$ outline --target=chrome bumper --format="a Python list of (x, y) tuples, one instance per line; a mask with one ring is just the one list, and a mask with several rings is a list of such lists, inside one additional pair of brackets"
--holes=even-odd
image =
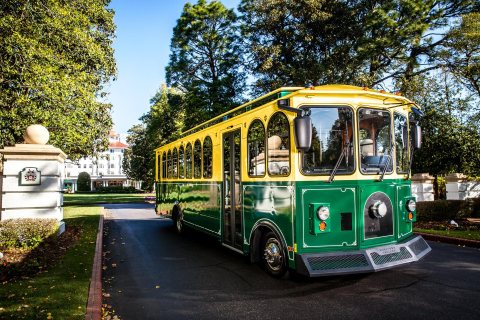
[(325, 253), (313, 254), (300, 254), (296, 255), (297, 272), (313, 277), (357, 273), (374, 272), (417, 261), (421, 259), (432, 250), (427, 242), (420, 236), (415, 236), (400, 243), (355, 251)]

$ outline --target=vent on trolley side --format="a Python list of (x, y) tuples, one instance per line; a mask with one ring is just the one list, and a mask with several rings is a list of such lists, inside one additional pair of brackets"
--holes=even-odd
[(408, 249), (404, 247), (401, 247), (399, 252), (389, 253), (390, 254), (381, 255), (376, 252), (374, 252), (370, 253), (371, 257), (376, 265), (381, 265), (408, 259), (412, 258), (412, 256)]
[(425, 240), (423, 238), (419, 237), (418, 240), (410, 244), (409, 247), (414, 253), (415, 255), (419, 255), (422, 252), (428, 249), (429, 247)]
[(310, 265), (311, 269), (315, 271), (322, 270), (350, 269), (369, 267), (369, 264), (366, 258), (363, 254), (355, 254), (353, 255), (324, 256), (316, 257), (311, 257), (307, 258), (308, 264)]

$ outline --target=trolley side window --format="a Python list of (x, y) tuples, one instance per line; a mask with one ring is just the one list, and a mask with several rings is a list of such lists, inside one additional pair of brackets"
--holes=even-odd
[(192, 177), (192, 147), (190, 143), (188, 143), (186, 147), (186, 152), (185, 150), (186, 158), (186, 177), (187, 179), (191, 179)]
[(252, 122), (248, 131), (247, 139), (248, 157), (248, 172), (249, 176), (254, 177), (263, 177), (265, 174), (265, 165), (266, 161), (265, 146), (265, 128), (261, 120), (256, 119)]
[(181, 146), (179, 148), (179, 178), (185, 178), (185, 155), (184, 148), (185, 147)]
[(172, 168), (173, 178), (178, 178), (178, 157), (177, 148), (175, 148), (173, 149), (172, 158)]
[(167, 176), (167, 163), (166, 154), (167, 153), (163, 152), (162, 161), (162, 177), (164, 180)]
[(267, 142), (268, 152), (267, 150), (268, 158), (268, 173), (272, 176), (288, 176), (290, 173), (290, 126), (287, 117), (281, 112), (276, 112), (271, 118), (268, 124), (268, 138)]
[(212, 178), (212, 169), (213, 157), (212, 142), (211, 138), (208, 136), (204, 139), (203, 146), (203, 178), (207, 179)]
[(201, 144), (200, 140), (196, 140), (194, 144), (194, 150), (193, 154), (194, 162), (194, 178), (198, 179), (201, 178), (201, 165), (202, 165), (201, 161), (201, 157), (202, 151)]
[(161, 154), (157, 154), (157, 181), (160, 180), (161, 176)]
[(398, 173), (407, 173), (409, 167), (408, 148), (408, 129), (407, 120), (406, 116), (398, 113), (394, 113), (394, 126), (396, 157), (396, 167)]
[(172, 157), (171, 150), (168, 150), (167, 155), (167, 178), (172, 178)]

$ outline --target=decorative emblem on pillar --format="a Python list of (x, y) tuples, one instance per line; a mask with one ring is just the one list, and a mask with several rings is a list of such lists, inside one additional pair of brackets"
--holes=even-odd
[(27, 167), (20, 171), (19, 174), (19, 185), (22, 186), (27, 185), (25, 186), (36, 185), (41, 185), (41, 171), (34, 167)]

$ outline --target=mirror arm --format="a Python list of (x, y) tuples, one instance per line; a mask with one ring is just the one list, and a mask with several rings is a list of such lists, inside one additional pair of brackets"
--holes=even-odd
[(299, 116), (306, 116), (310, 115), (310, 109), (304, 109), (294, 108), (289, 106), (279, 105), (278, 107), (279, 109), (287, 111), (296, 113), (298, 117)]

